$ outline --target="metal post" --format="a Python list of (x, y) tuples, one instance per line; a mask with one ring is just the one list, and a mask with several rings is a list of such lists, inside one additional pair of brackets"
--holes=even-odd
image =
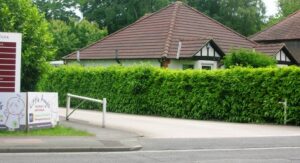
[(102, 112), (103, 112), (102, 121), (102, 128), (105, 128), (105, 122), (106, 110), (106, 106), (107, 102), (106, 98), (103, 98), (103, 102), (102, 100), (103, 105)]
[(284, 106), (284, 125), (288, 124), (287, 123), (287, 100), (286, 97), (283, 104)]
[(66, 113), (66, 120), (69, 120), (69, 112), (70, 106), (71, 96), (70, 98), (69, 94), (67, 94), (67, 100)]
[(26, 112), (25, 110), (26, 114), (26, 115), (25, 119), (26, 117), (25, 124), (26, 122), (25, 126), (26, 130), (25, 128), (27, 134), (29, 131), (29, 112), (28, 114), (29, 110), (28, 106), (29, 108), (28, 103), (28, 92), (26, 92), (26, 102), (25, 106)]

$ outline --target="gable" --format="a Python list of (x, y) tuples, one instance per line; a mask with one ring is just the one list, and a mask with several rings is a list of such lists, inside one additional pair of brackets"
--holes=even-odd
[(217, 50), (210, 44), (212, 43), (208, 43), (200, 49), (194, 56), (199, 57), (214, 57), (219, 58), (221, 57)]
[(286, 54), (283, 50), (280, 50), (276, 55), (276, 60), (280, 62), (291, 62), (291, 60)]

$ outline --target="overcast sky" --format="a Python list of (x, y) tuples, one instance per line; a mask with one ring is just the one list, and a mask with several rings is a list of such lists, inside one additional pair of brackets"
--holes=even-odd
[(274, 15), (278, 12), (277, 1), (278, 0), (263, 0), (264, 4), (265, 2), (266, 8), (266, 15), (269, 16)]

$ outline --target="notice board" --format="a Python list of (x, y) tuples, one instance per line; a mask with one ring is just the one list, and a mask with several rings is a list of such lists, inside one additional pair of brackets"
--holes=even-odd
[(12, 33), (0, 32), (0, 92), (20, 92), (20, 85), (21, 65), (21, 34), (19, 33)]
[[(8, 130), (12, 131), (19, 130), (25, 130), (26, 128), (33, 129), (45, 128), (49, 128), (53, 127), (57, 125), (59, 121), (58, 104), (58, 94), (49, 92), (37, 92), (15, 93), (10, 93), (8, 92), (4, 93), (0, 92), (0, 130)], [(25, 118), (28, 117), (28, 119)]]

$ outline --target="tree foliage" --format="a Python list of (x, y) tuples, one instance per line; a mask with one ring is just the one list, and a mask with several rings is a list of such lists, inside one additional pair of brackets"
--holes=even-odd
[(56, 19), (66, 21), (72, 20), (74, 19), (79, 20), (79, 17), (76, 15), (75, 10), (77, 8), (77, 4), (76, 0), (33, 0), (34, 4), (36, 4), (40, 12), (45, 14), (45, 16), (47, 20), (51, 20)]
[(278, 0), (278, 4), (280, 9), (280, 12), (281, 16), (285, 17), (299, 10), (300, 8), (300, 1), (298, 0)]
[[(240, 33), (245, 35), (249, 35), (254, 33), (261, 29), (263, 22), (265, 12), (265, 8), (264, 3), (260, 0), (182, 0), (185, 2), (208, 15)], [(116, 0), (105, 1), (89, 0), (82, 0), (81, 9), (84, 16), (89, 20), (97, 21), (101, 26), (107, 26), (110, 33), (115, 31), (125, 26), (130, 24), (138, 19), (146, 13), (156, 11), (161, 8), (171, 3), (173, 0), (132, 0), (128, 1)]]
[(21, 75), (22, 83), (22, 90), (24, 91), (33, 90), (39, 76), (43, 70), (43, 65), (46, 61), (51, 59), (55, 50), (52, 46), (53, 37), (52, 36), (48, 29), (48, 23), (40, 13), (39, 15), (38, 9), (32, 4), (31, 0), (0, 0), (0, 31), (7, 32), (17, 32), (22, 33), (22, 77)]
[(107, 35), (107, 30), (105, 29), (100, 29), (97, 24), (97, 23), (90, 22), (86, 20), (82, 20), (79, 22), (74, 21), (66, 22), (59, 20), (53, 20), (51, 21), (50, 22), (50, 30), (54, 37), (54, 46), (58, 48), (55, 59), (60, 59), (64, 56), (70, 53), (88, 45), (98, 40)]
[(188, 4), (192, 6), (225, 25), (229, 27), (246, 36), (248, 36), (255, 33), (261, 29), (264, 23), (265, 15), (265, 6), (262, 0), (187, 0)]
[[(102, 27), (107, 27), (110, 34), (134, 22), (147, 13), (152, 13), (173, 2), (176, 0), (132, 0), (128, 1), (122, 0), (61, 0), (57, 1), (49, 0), (33, 0), (39, 7), (40, 11), (44, 12), (48, 20), (53, 19), (68, 20), (71, 18), (77, 17), (74, 11), (69, 9), (79, 8), (87, 20), (97, 22)], [(265, 14), (265, 6), (262, 0), (180, 0), (197, 9), (220, 22), (246, 36), (250, 35), (260, 30), (264, 24)]]
[(235, 66), (244, 67), (251, 67), (255, 68), (262, 67), (274, 66), (276, 65), (276, 61), (275, 58), (270, 57), (265, 54), (244, 49), (238, 49), (240, 50), (235, 50), (230, 53), (227, 55), (225, 57), (223, 61), (226, 68), (235, 67)]
[(265, 24), (263, 28), (267, 28), (281, 21), (288, 16), (293, 13), (299, 10), (300, 10), (300, 1), (298, 0), (278, 0), (279, 13), (276, 14), (276, 15), (269, 17), (269, 21)]
[(146, 13), (153, 12), (165, 6), (169, 3), (169, 0), (132, 0), (128, 1), (120, 0), (109, 0), (105, 1), (93, 0), (82, 0), (80, 6), (81, 11), (82, 11), (85, 18), (91, 21), (96, 21), (99, 25), (103, 27), (107, 27), (109, 34), (119, 29), (132, 23), (141, 17)]

